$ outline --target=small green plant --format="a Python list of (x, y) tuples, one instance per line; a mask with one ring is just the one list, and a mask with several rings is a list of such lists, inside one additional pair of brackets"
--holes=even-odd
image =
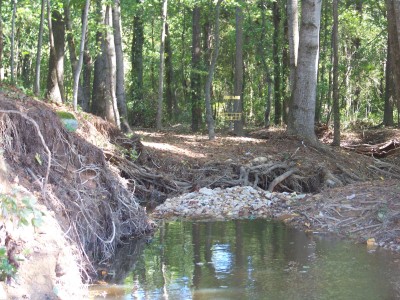
[(138, 159), (140, 155), (136, 150), (137, 149), (131, 149), (129, 153), (129, 155), (130, 159), (134, 162)]
[(9, 262), (7, 254), (7, 249), (4, 247), (0, 247), (0, 281), (5, 281), (7, 278), (14, 277), (16, 273), (16, 267)]
[(15, 195), (0, 194), (0, 215), (1, 219), (7, 219), (12, 221), (17, 222), (18, 226), (23, 225), (29, 225), (29, 219), (31, 219), (31, 224), (36, 227), (40, 226), (42, 222), (42, 213), (34, 207), (36, 200), (33, 198), (25, 197), (21, 199), (21, 203), (18, 203), (17, 197), (12, 197)]
[[(0, 223), (6, 222), (10, 221), (17, 226), (26, 226), (30, 224), (35, 227), (42, 225), (42, 212), (35, 208), (36, 199), (29, 197), (25, 197), (19, 200), (17, 194), (18, 190), (14, 190), (11, 194), (0, 193)], [(5, 246), (0, 246), (0, 282), (11, 278), (15, 276), (17, 271), (17, 267), (11, 263), (8, 256), (7, 249)]]

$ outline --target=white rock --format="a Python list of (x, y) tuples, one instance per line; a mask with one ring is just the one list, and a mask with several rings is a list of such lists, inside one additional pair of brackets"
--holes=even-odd
[(199, 194), (200, 192), (201, 194), (210, 196), (214, 194), (213, 190), (208, 188), (204, 188), (206, 187), (202, 188), (199, 190)]

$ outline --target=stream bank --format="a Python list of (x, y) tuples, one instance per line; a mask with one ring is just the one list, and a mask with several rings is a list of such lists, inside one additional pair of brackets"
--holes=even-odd
[[(161, 211), (161, 204), (179, 206), (188, 204), (186, 215), (195, 218), (211, 217), (224, 218), (236, 218), (275, 217), (307, 231), (334, 232), (361, 242), (375, 239), (374, 244), (396, 250), (399, 243), (398, 235), (400, 214), (399, 197), (400, 160), (396, 150), (390, 157), (378, 160), (350, 150), (340, 148), (316, 149), (276, 128), (248, 133), (248, 137), (236, 137), (222, 132), (215, 141), (209, 141), (205, 135), (189, 133), (184, 126), (158, 132), (143, 129), (134, 131), (139, 135), (125, 136), (112, 125), (95, 116), (83, 113), (73, 114), (79, 125), (75, 132), (70, 132), (60, 121), (57, 111), (71, 111), (71, 107), (47, 104), (28, 97), (17, 90), (0, 91), (0, 130), (3, 154), (8, 166), (3, 186), (8, 186), (9, 182), (17, 184), (31, 193), (59, 224), (60, 230), (53, 239), (63, 236), (72, 247), (82, 280), (92, 280), (101, 270), (97, 264), (110, 261), (119, 245), (133, 238), (144, 237), (153, 233), (156, 227), (143, 206)], [(368, 142), (364, 137), (400, 140), (399, 130), (386, 130), (384, 135), (376, 134), (354, 133), (343, 140), (345, 144)], [(204, 210), (208, 205), (214, 206), (218, 204), (226, 205), (224, 214), (212, 214)], [(37, 273), (55, 272), (51, 266), (40, 270), (29, 261), (29, 266)], [(211, 196), (214, 202), (199, 206), (198, 196)], [(39, 131), (50, 150), (51, 160), (39, 136)], [(15, 250), (16, 254), (23, 253), (24, 247), (22, 242)], [(170, 217), (172, 213), (159, 213), (158, 218)], [(231, 202), (223, 197), (232, 193)], [(39, 252), (45, 257), (49, 254), (43, 249)], [(54, 284), (48, 280), (47, 285), (53, 289)], [(253, 202), (246, 202), (247, 194)], [(2, 237), (0, 247), (6, 242)]]

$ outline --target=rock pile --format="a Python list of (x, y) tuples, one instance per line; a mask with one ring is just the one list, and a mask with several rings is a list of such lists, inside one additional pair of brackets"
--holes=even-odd
[(276, 193), (254, 188), (249, 186), (237, 186), (225, 189), (217, 188), (213, 189), (203, 188), (196, 192), (189, 193), (178, 197), (168, 199), (154, 210), (152, 214), (154, 218), (172, 219), (176, 218), (197, 219), (207, 219), (220, 220), (250, 218), (271, 218), (286, 214), (292, 214), (291, 208), (292, 202), (305, 198), (305, 194)]

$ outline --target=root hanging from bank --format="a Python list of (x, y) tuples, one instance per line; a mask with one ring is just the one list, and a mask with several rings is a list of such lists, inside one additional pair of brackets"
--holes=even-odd
[[(81, 250), (81, 259), (86, 262), (87, 273), (93, 274), (94, 270), (91, 264), (107, 260), (113, 256), (118, 245), (133, 237), (142, 237), (154, 231), (154, 225), (147, 217), (144, 208), (139, 205), (139, 199), (135, 196), (134, 191), (130, 189), (126, 180), (120, 176), (120, 171), (105, 159), (102, 150), (87, 142), (76, 133), (69, 133), (63, 126), (58, 117), (46, 104), (35, 101), (24, 102), (25, 111), (18, 111), (22, 108), (15, 102), (0, 99), (0, 131), (1, 145), (8, 162), (12, 167), (14, 172), (13, 176), (19, 176), (22, 185), (29, 182), (40, 189), (46, 189), (45, 204), (55, 212), (67, 236), (77, 244)], [(82, 126), (89, 126), (86, 121), (81, 118)], [(47, 155), (50, 150), (52, 155)], [(32, 126), (32, 122), (38, 125)]]

